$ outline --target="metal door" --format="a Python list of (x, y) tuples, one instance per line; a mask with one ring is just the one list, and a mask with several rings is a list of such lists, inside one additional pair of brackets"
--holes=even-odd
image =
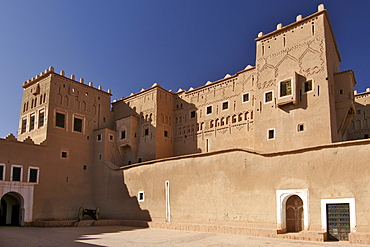
[(332, 240), (348, 240), (348, 236), (350, 232), (350, 222), (349, 203), (344, 203), (340, 204), (327, 204), (327, 220), (328, 238)]

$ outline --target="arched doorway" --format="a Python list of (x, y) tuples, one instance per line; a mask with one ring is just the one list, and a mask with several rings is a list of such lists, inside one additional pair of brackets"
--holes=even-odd
[(8, 225), (19, 226), (22, 224), (23, 218), (23, 197), (19, 194), (15, 192), (10, 192), (6, 194), (1, 198), (0, 211), (0, 225)]
[(303, 227), (303, 203), (302, 199), (298, 196), (294, 195), (289, 197), (286, 203), (286, 228), (287, 232), (297, 232), (302, 231)]

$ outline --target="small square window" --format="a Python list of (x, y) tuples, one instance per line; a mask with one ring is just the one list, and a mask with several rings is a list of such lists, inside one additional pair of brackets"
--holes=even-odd
[(275, 139), (275, 129), (269, 129), (268, 132), (268, 139), (271, 140)]
[(212, 106), (208, 106), (206, 109), (206, 113), (209, 114), (213, 113), (212, 112)]
[(245, 93), (245, 95), (244, 93), (242, 97), (244, 98), (242, 98), (243, 102), (248, 102), (249, 100), (249, 93)]
[(224, 102), (222, 104), (222, 110), (224, 110), (228, 109), (228, 101)]
[(270, 102), (272, 101), (273, 97), (273, 93), (271, 90), (270, 92), (266, 92), (265, 95), (265, 103)]
[(144, 135), (147, 136), (149, 135), (149, 130), (150, 129), (146, 128), (144, 130)]
[(121, 139), (125, 139), (126, 137), (126, 131), (121, 131)]
[(287, 96), (292, 94), (292, 85), (291, 80), (287, 80), (280, 83), (280, 97), (282, 97)]
[(309, 81), (304, 82), (304, 92), (312, 91), (312, 80), (307, 80)]
[(196, 116), (196, 111), (191, 111), (190, 114), (190, 118), (195, 118)]
[(68, 151), (62, 151), (61, 154), (61, 158), (67, 159), (68, 157)]
[(38, 173), (39, 169), (37, 168), (29, 168), (29, 177), (28, 182), (34, 183), (38, 183)]
[(109, 140), (112, 141), (114, 140), (114, 138), (112, 134), (109, 134)]
[(103, 135), (99, 134), (97, 136), (97, 141), (101, 141), (102, 140), (102, 136)]
[(55, 125), (56, 127), (65, 128), (65, 114), (57, 112), (56, 115), (56, 120)]
[(144, 202), (145, 198), (144, 195), (144, 191), (139, 191), (138, 194), (138, 201), (140, 202)]

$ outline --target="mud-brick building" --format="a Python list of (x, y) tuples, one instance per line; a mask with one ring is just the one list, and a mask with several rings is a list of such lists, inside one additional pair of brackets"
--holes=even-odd
[(79, 207), (100, 209), (102, 219), (118, 219), (124, 224), (203, 231), (209, 231), (286, 238), (324, 241), (329, 239), (348, 240), (353, 243), (370, 243), (370, 199), (369, 138), (370, 124), (367, 104), (370, 89), (363, 93), (353, 92), (356, 81), (353, 71), (340, 71), (341, 59), (327, 12), (320, 4), (317, 12), (307, 17), (297, 16), (295, 22), (285, 26), (278, 24), (275, 31), (267, 34), (259, 33), (256, 39), (256, 63), (237, 73), (189, 90), (169, 91), (154, 83), (152, 87), (111, 102), (111, 93), (73, 76), (67, 78), (62, 70), (59, 74), (51, 67), (23, 84), (23, 95), (17, 139), (12, 134), (0, 140), (0, 191), (1, 201), (0, 224), (35, 225), (50, 221), (76, 220)]

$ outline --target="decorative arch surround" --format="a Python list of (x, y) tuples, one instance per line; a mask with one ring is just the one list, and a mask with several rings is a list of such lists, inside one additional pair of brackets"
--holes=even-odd
[(27, 223), (32, 222), (33, 202), (34, 189), (34, 185), (29, 183), (20, 183), (16, 185), (14, 183), (3, 181), (5, 182), (1, 182), (0, 197), (1, 199), (5, 194), (9, 193), (16, 194), (20, 201), (21, 213), (21, 219), (22, 219), (20, 223), (22, 227), (25, 223)]
[(286, 203), (289, 197), (296, 195), (297, 196), (303, 201), (303, 230), (308, 230), (309, 224), (309, 190), (307, 189), (293, 189), (291, 190), (277, 190), (276, 193), (277, 216), (277, 230), (282, 233), (286, 232)]

